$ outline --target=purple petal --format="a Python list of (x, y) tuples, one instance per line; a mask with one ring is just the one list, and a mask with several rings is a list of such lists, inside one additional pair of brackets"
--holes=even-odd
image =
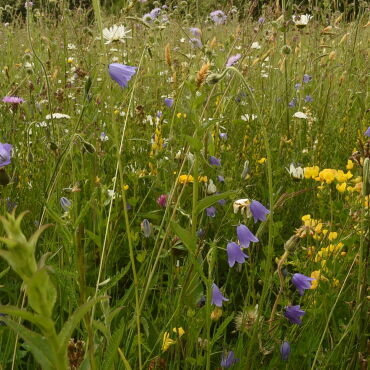
[(241, 246), (246, 248), (249, 247), (250, 242), (257, 242), (259, 241), (257, 237), (250, 231), (248, 227), (242, 224), (237, 227), (237, 235)]

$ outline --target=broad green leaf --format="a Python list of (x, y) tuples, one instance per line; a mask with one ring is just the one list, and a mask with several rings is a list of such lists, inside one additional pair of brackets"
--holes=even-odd
[(26, 328), (22, 325), (8, 318), (2, 318), (5, 324), (12, 329), (26, 342), (36, 361), (41, 365), (43, 370), (55, 369), (55, 365), (57, 362), (56, 354), (53, 351), (50, 345), (45, 337)]
[(209, 207), (218, 201), (222, 199), (228, 198), (237, 195), (237, 191), (231, 190), (223, 193), (219, 194), (212, 195), (204, 198), (199, 201), (196, 206), (196, 213), (199, 214), (205, 209)]
[(0, 311), (1, 313), (17, 317), (30, 322), (36, 325), (41, 329), (47, 331), (49, 331), (53, 326), (53, 322), (52, 320), (41, 315), (35, 314), (23, 309), (19, 309), (19, 308), (15, 306), (5, 305), (0, 305)]
[(70, 316), (68, 320), (63, 327), (58, 336), (60, 349), (63, 351), (72, 335), (73, 332), (79, 323), (83, 318), (88, 311), (98, 302), (104, 299), (108, 299), (107, 295), (106, 296), (98, 297), (92, 299), (81, 306)]
[(178, 224), (174, 222), (171, 222), (171, 228), (173, 232), (177, 235), (186, 247), (188, 251), (194, 254), (196, 247), (196, 241), (195, 237), (191, 234), (191, 232), (183, 228)]
[(47, 317), (51, 317), (53, 308), (56, 301), (57, 296), (56, 289), (51, 280), (46, 269), (40, 269), (35, 272), (31, 278), (26, 280), (26, 288), (29, 304), (34, 311)]
[(110, 341), (107, 344), (107, 348), (104, 354), (104, 361), (102, 367), (102, 369), (111, 369), (115, 368), (114, 364), (114, 360), (117, 358), (118, 354), (118, 349), (123, 335), (125, 324), (124, 320), (122, 320), (118, 327), (113, 334)]

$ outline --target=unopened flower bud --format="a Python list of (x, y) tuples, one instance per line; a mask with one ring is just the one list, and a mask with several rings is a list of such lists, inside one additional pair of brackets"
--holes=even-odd
[(284, 45), (281, 49), (281, 53), (286, 55), (291, 54), (292, 50), (290, 46), (288, 45)]

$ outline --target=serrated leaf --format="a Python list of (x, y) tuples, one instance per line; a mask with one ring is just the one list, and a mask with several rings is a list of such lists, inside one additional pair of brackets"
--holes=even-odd
[(123, 319), (119, 326), (115, 331), (112, 336), (110, 341), (107, 344), (107, 349), (104, 354), (104, 361), (102, 367), (102, 369), (111, 369), (116, 368), (112, 365), (114, 365), (114, 361), (115, 359), (118, 355), (118, 349), (123, 335), (125, 323)]
[(193, 236), (191, 232), (183, 228), (178, 224), (174, 222), (171, 222), (171, 228), (174, 233), (178, 236), (190, 253), (194, 254), (196, 247), (196, 240), (194, 236)]
[(198, 202), (196, 206), (196, 213), (199, 214), (207, 208), (209, 207), (218, 201), (222, 199), (228, 198), (237, 195), (237, 191), (231, 190), (223, 193), (219, 194), (212, 195), (204, 198), (199, 201)]
[(58, 336), (59, 341), (60, 349), (66, 348), (68, 342), (71, 337), (73, 332), (86, 313), (98, 302), (104, 299), (109, 299), (105, 296), (97, 297), (92, 299), (76, 309), (74, 313), (70, 316), (68, 320), (64, 325)]
[(22, 325), (8, 318), (2, 318), (5, 324), (12, 329), (26, 342), (36, 361), (41, 365), (43, 370), (55, 369), (55, 365), (57, 362), (56, 355), (53, 351), (45, 337), (26, 328)]
[(51, 281), (47, 271), (44, 269), (40, 269), (35, 272), (31, 278), (27, 279), (26, 284), (26, 288), (28, 299), (29, 304), (33, 310), (40, 314), (46, 315), (47, 317), (51, 317), (53, 308), (56, 301), (57, 295), (56, 289)]

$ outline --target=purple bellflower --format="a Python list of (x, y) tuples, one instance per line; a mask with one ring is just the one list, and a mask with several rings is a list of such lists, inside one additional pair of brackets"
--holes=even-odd
[(309, 95), (306, 95), (305, 98), (305, 102), (309, 103), (313, 102), (313, 98)]
[(292, 277), (292, 282), (297, 289), (300, 295), (303, 296), (305, 288), (306, 289), (310, 289), (311, 287), (311, 281), (316, 280), (313, 278), (311, 278), (302, 274), (298, 273), (294, 273)]
[(234, 263), (237, 262), (240, 264), (244, 263), (246, 258), (250, 257), (244, 253), (243, 252), (238, 244), (234, 242), (230, 242), (227, 244), (227, 248), (228, 262), (230, 267), (232, 267), (236, 264)]
[(220, 290), (217, 286), (217, 285), (213, 283), (212, 286), (212, 293), (211, 304), (213, 304), (218, 307), (222, 307), (222, 303), (223, 301), (227, 301), (230, 299), (225, 298), (222, 294)]
[(300, 305), (296, 305), (294, 306), (286, 306), (284, 315), (292, 324), (296, 324), (300, 325), (302, 322), (300, 318), (301, 316), (305, 315), (306, 312), (300, 309)]
[(283, 361), (287, 361), (289, 357), (291, 349), (290, 344), (289, 342), (285, 341), (281, 344), (280, 351), (281, 357)]
[(4, 167), (10, 164), (11, 163), (11, 159), (12, 145), (7, 143), (0, 143), (0, 168)]
[(370, 125), (365, 132), (364, 135), (368, 137), (370, 137)]
[(214, 156), (210, 156), (209, 159), (209, 164), (212, 165), (217, 166), (221, 166), (221, 159), (218, 159), (218, 158)]
[(230, 351), (226, 353), (228, 354), (223, 355), (221, 361), (220, 366), (223, 368), (229, 368), (234, 364), (240, 360), (236, 358), (235, 359), (235, 355), (233, 351)]
[(308, 83), (312, 80), (312, 76), (308, 75), (309, 74), (304, 74), (303, 77), (303, 81), (304, 83)]
[(136, 72), (137, 67), (134, 67), (125, 65), (118, 63), (113, 63), (108, 66), (108, 70), (111, 78), (116, 82), (123, 88), (127, 87), (130, 80)]
[(257, 242), (259, 241), (257, 237), (250, 231), (248, 227), (242, 224), (240, 224), (237, 228), (237, 234), (240, 244), (241, 247), (248, 248), (251, 241), (252, 242)]
[(166, 97), (164, 100), (165, 105), (169, 108), (171, 108), (172, 107), (174, 103), (174, 99)]
[(250, 205), (250, 211), (254, 219), (255, 224), (258, 221), (265, 221), (266, 219), (266, 215), (270, 213), (270, 211), (264, 207), (261, 203), (255, 200), (253, 200)]
[(216, 215), (216, 208), (213, 206), (206, 208), (206, 213), (208, 217), (210, 217), (214, 218)]
[(72, 205), (71, 199), (70, 201), (69, 199), (65, 197), (61, 197), (60, 200), (61, 207), (62, 207), (65, 212), (68, 212), (70, 209)]

